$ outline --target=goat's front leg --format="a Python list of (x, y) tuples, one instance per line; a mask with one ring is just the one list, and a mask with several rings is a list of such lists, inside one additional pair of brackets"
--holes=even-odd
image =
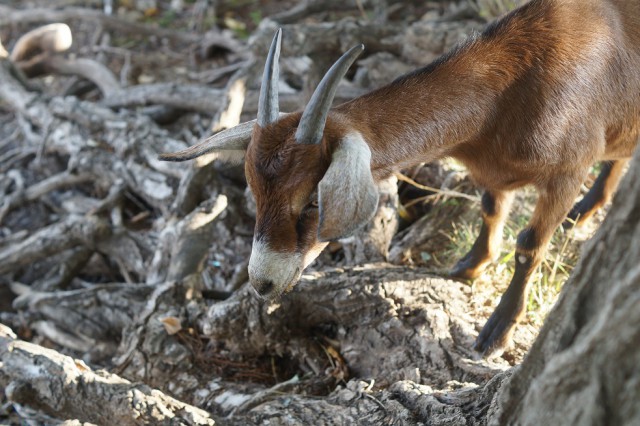
[(481, 331), (473, 348), (487, 356), (504, 348), (510, 343), (514, 328), (524, 314), (529, 291), (531, 275), (543, 260), (548, 243), (554, 231), (562, 222), (571, 208), (573, 200), (577, 197), (582, 180), (575, 176), (557, 178), (545, 187), (539, 189), (539, 197), (532, 217), (527, 228), (520, 232), (518, 237), (515, 258), (516, 265), (514, 274), (507, 290), (502, 297), (499, 304)]
[(592, 216), (597, 210), (610, 201), (619, 183), (628, 160), (619, 160), (610, 162), (603, 162), (600, 173), (590, 189), (583, 199), (576, 203), (568, 215), (568, 220), (564, 222), (563, 226), (568, 229), (575, 223), (579, 226)]
[(472, 279), (479, 276), (488, 263), (494, 260), (498, 253), (502, 242), (502, 233), (505, 221), (508, 215), (513, 198), (513, 193), (505, 191), (491, 191), (487, 190), (482, 197), (482, 212), (483, 222), (480, 233), (470, 251), (461, 259), (458, 262), (450, 272), (450, 276), (463, 279)]

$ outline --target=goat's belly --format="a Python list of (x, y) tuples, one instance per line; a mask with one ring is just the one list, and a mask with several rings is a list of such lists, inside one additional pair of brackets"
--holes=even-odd
[(499, 190), (513, 190), (532, 184), (536, 181), (535, 173), (531, 173), (521, 170), (513, 171), (507, 167), (503, 168), (497, 167), (495, 168), (487, 168), (483, 170), (475, 170), (469, 169), (469, 174), (472, 180), (476, 185), (486, 189)]
[(635, 149), (638, 145), (640, 141), (640, 126), (634, 120), (628, 120), (622, 122), (617, 125), (608, 128), (606, 134), (606, 145), (604, 154), (602, 160), (614, 160), (628, 158), (632, 156)]
[(602, 160), (615, 160), (629, 158), (632, 156), (635, 149), (638, 146), (640, 139), (636, 134), (633, 138), (629, 138), (619, 139), (615, 141), (607, 143), (604, 155)]

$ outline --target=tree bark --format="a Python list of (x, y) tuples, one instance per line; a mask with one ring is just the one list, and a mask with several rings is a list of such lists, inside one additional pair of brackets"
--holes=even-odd
[(5, 392), (11, 401), (38, 409), (52, 416), (59, 416), (62, 412), (69, 418), (75, 418), (99, 424), (142, 425), (150, 424), (167, 425), (215, 425), (214, 421), (209, 414), (195, 407), (189, 406), (145, 385), (135, 384), (105, 371), (94, 372), (84, 363), (43, 347), (18, 340), (11, 330), (0, 324), (0, 364), (2, 368), (0, 375), (0, 385), (6, 387)]

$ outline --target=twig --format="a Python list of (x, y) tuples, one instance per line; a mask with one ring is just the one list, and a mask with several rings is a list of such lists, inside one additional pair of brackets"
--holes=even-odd
[(479, 203), (480, 201), (479, 197), (467, 194), (457, 191), (449, 190), (445, 190), (420, 184), (412, 179), (398, 172), (396, 175), (399, 180), (406, 182), (417, 188), (433, 192), (442, 195), (452, 197), (464, 198), (470, 200), (474, 202)]
[[(24, 158), (36, 153), (36, 148), (26, 148), (21, 145), (11, 150), (10, 150), (0, 157), (0, 173), (3, 173), (10, 169), (14, 164)], [(1, 217), (0, 220), (1, 223)]]
[(72, 281), (90, 260), (95, 251), (89, 250), (85, 247), (81, 247), (71, 251), (70, 255), (61, 263), (59, 276), (54, 279), (49, 281), (45, 287), (40, 287), (40, 290), (50, 292), (56, 290), (63, 290), (67, 289)]
[[(49, 111), (41, 105), (33, 105), (34, 101), (37, 97), (37, 94), (28, 91), (22, 83), (21, 77), (14, 75), (15, 68), (12, 62), (0, 58), (0, 99), (6, 102), (11, 110), (27, 118), (31, 123), (35, 124), (39, 127), (45, 127), (47, 123), (52, 122), (53, 118)], [(32, 132), (28, 129), (27, 135)]]
[(66, 172), (50, 177), (21, 191), (17, 191), (6, 198), (0, 209), (0, 224), (6, 215), (10, 210), (28, 202), (34, 201), (42, 196), (59, 189), (83, 183), (88, 181), (93, 177), (87, 174), (74, 175)]
[(109, 225), (103, 220), (93, 216), (70, 216), (58, 222), (35, 232), (29, 237), (19, 243), (0, 251), (0, 275), (43, 259), (60, 252), (82, 244), (92, 247), (96, 241), (109, 232)]
[(97, 214), (102, 213), (110, 209), (115, 205), (120, 202), (124, 194), (125, 188), (126, 190), (126, 185), (122, 179), (117, 179), (113, 184), (109, 191), (108, 195), (93, 209), (88, 213), (93, 215)]
[(231, 414), (246, 412), (257, 405), (261, 404), (270, 399), (283, 394), (300, 385), (301, 381), (299, 377), (295, 374), (291, 379), (277, 384), (254, 395), (248, 400), (239, 405), (232, 410)]
[[(212, 115), (219, 111), (226, 104), (224, 100), (226, 95), (226, 89), (214, 89), (204, 85), (191, 84), (158, 83), (156, 84), (140, 85), (119, 90), (103, 100), (103, 104), (111, 108), (131, 107), (160, 104), (190, 111), (194, 111)], [(297, 93), (283, 93), (280, 97), (280, 106), (282, 111), (296, 111), (301, 105), (301, 96)], [(257, 110), (259, 90), (249, 90), (246, 95), (245, 106), (243, 110), (244, 114), (254, 115)]]
[(247, 67), (251, 62), (247, 60), (238, 62), (225, 66), (206, 71), (195, 73), (191, 73), (190, 76), (191, 79), (199, 81), (203, 83), (210, 84), (218, 80), (227, 75), (235, 72), (244, 67)]
[(166, 83), (159, 83), (157, 84), (139, 85), (125, 89), (112, 93), (103, 100), (104, 104), (112, 108), (140, 106), (154, 104), (161, 104), (192, 111), (197, 111), (209, 114), (212, 114), (220, 108), (221, 104), (220, 100), (224, 95), (223, 91), (218, 89), (213, 89), (207, 86)]
[(51, 56), (47, 54), (41, 54), (27, 61), (17, 63), (17, 65), (26, 75), (30, 77), (46, 73), (51, 74), (73, 75), (82, 77), (92, 82), (97, 86), (104, 96), (109, 96), (118, 92), (120, 86), (115, 76), (109, 69), (99, 62), (87, 58), (67, 59), (60, 56)]

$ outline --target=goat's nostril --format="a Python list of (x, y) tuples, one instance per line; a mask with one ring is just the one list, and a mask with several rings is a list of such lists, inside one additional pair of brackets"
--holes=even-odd
[(254, 287), (257, 292), (260, 296), (265, 296), (269, 294), (273, 290), (274, 286), (274, 285), (273, 281), (269, 280), (263, 280), (265, 281), (260, 281), (254, 284)]

